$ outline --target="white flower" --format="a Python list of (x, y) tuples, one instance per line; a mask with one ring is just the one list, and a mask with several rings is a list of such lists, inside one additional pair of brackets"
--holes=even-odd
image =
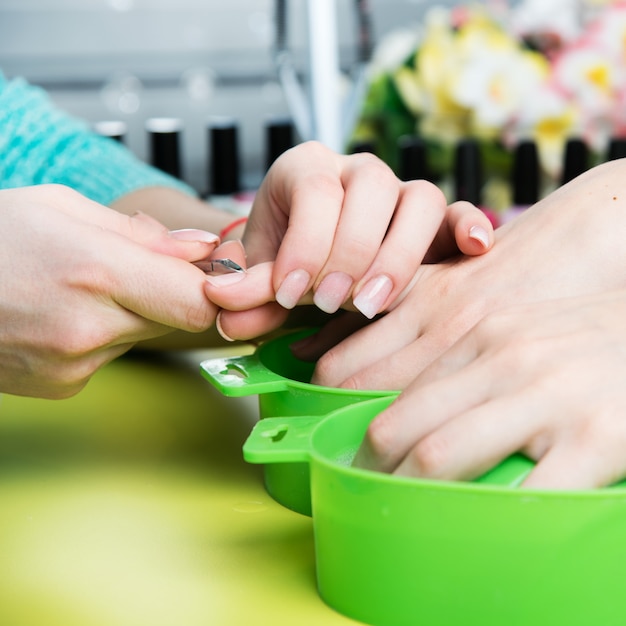
[(578, 37), (581, 31), (580, 8), (580, 0), (524, 0), (513, 10), (511, 22), (514, 30), (518, 33), (524, 35), (531, 34), (535, 35), (548, 33), (556, 35), (563, 41), (571, 41)]
[(547, 75), (547, 67), (541, 58), (531, 53), (522, 53), (513, 49), (502, 52), (485, 47), (483, 53), (461, 69), (453, 93), (456, 101), (473, 110), (475, 121), (480, 127), (503, 128), (534, 94), (539, 90)]
[(554, 80), (577, 104), (588, 116), (593, 117), (606, 114), (611, 110), (614, 93), (623, 82), (624, 72), (618, 68), (613, 57), (606, 50), (588, 45), (580, 45), (570, 48), (560, 55), (554, 65)]
[(370, 65), (370, 70), (373, 75), (392, 72), (405, 62), (415, 51), (418, 46), (420, 37), (419, 32), (417, 28), (406, 28), (393, 31), (382, 39), (376, 48), (372, 57)]

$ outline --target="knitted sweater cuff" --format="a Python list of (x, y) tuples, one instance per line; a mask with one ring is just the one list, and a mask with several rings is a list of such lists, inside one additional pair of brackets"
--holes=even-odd
[(92, 200), (108, 205), (128, 193), (142, 188), (158, 186), (174, 188), (191, 195), (196, 195), (194, 190), (184, 183), (139, 160), (126, 147), (111, 139), (97, 135), (83, 122), (67, 115), (54, 106), (44, 91), (19, 79), (8, 81), (0, 75), (0, 184), (3, 189), (49, 183), (63, 184), (73, 188)]

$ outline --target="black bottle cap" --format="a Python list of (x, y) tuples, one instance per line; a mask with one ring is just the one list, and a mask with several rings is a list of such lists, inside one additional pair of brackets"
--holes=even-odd
[(431, 176), (428, 170), (426, 148), (425, 142), (420, 137), (411, 135), (400, 136), (398, 143), (398, 174), (400, 179), (404, 181), (417, 180), (421, 179), (430, 180)]
[(473, 139), (461, 140), (456, 146), (454, 168), (455, 192), (457, 200), (463, 200), (468, 201), (478, 206), (481, 204), (482, 198), (483, 175), (482, 172), (482, 159), (479, 146), (477, 141)]
[(576, 138), (572, 138), (567, 141), (565, 147), (563, 161), (563, 168), (561, 180), (561, 185), (570, 181), (587, 170), (589, 166), (589, 151), (587, 145), (582, 139)]
[(615, 137), (610, 140), (607, 152), (606, 161), (614, 160), (624, 158), (626, 157), (626, 137)]
[(99, 135), (113, 139), (121, 143), (124, 143), (127, 131), (127, 125), (124, 121), (118, 120), (103, 120), (95, 123), (93, 126), (94, 131)]
[(537, 202), (539, 198), (539, 184), (540, 174), (538, 154), (535, 141), (530, 140), (524, 140), (517, 145), (514, 152), (512, 171), (513, 201), (514, 205), (522, 206), (531, 205)]
[(161, 170), (177, 178), (181, 178), (180, 143), (180, 136), (182, 128), (182, 122), (177, 118), (151, 118), (146, 121), (146, 129), (149, 135), (150, 139), (149, 151), (150, 155), (150, 163)]
[(294, 126), (291, 118), (270, 118), (266, 124), (266, 169), (268, 169), (279, 156), (289, 149), (294, 146)]
[(209, 122), (210, 160), (210, 174), (211, 195), (229, 195), (240, 191), (239, 169), (240, 171), (238, 144), (238, 124), (233, 118), (212, 118)]
[(350, 153), (354, 154), (361, 153), (367, 153), (376, 154), (375, 144), (371, 141), (363, 140), (353, 142), (350, 147)]

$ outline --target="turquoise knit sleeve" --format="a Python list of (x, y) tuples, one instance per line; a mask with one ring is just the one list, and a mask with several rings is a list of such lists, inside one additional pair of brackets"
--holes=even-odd
[(7, 80), (0, 73), (0, 188), (10, 188), (49, 183), (63, 184), (104, 205), (109, 205), (118, 198), (132, 191), (145, 187), (162, 186), (179, 189), (195, 196), (194, 190), (182, 182), (139, 160), (125, 147), (112, 139), (99, 136), (85, 123), (69, 116), (56, 108), (44, 91), (20, 79)]

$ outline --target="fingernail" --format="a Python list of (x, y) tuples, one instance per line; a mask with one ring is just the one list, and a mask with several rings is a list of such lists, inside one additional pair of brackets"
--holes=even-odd
[(382, 308), (393, 288), (393, 282), (387, 275), (381, 275), (371, 279), (366, 283), (353, 300), (354, 306), (364, 315), (371, 320)]
[(242, 272), (234, 272), (230, 273), (209, 275), (206, 276), (206, 280), (212, 285), (218, 287), (222, 287), (232, 285), (238, 283), (246, 277), (246, 273)]
[(317, 288), (313, 299), (316, 306), (326, 313), (334, 313), (345, 302), (353, 282), (353, 278), (343, 272), (332, 272), (325, 277)]
[(218, 235), (207, 231), (196, 229), (179, 229), (175, 230), (169, 231), (169, 236), (175, 239), (184, 241), (208, 243), (214, 243), (220, 240), (219, 239)]
[(481, 226), (474, 225), (470, 228), (469, 233), (469, 237), (479, 242), (486, 248), (489, 246), (489, 235), (487, 231)]
[(275, 295), (276, 301), (284, 308), (289, 309), (293, 309), (307, 290), (311, 279), (310, 275), (306, 270), (298, 269), (290, 272), (285, 278), (281, 284)]
[(215, 323), (218, 334), (225, 340), (229, 342), (233, 342), (236, 341), (225, 333), (222, 327), (221, 320), (222, 311), (221, 311), (217, 314)]

